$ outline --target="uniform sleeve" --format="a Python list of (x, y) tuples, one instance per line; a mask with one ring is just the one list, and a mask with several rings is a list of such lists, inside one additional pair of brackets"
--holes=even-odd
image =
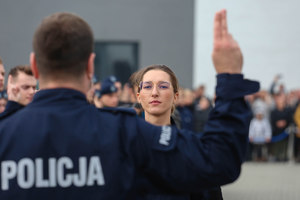
[(200, 188), (204, 188), (223, 185), (234, 181), (239, 177), (241, 165), (245, 157), (248, 139), (248, 133), (251, 114), (250, 109), (244, 99), (244, 95), (250, 94), (256, 92), (259, 88), (259, 83), (243, 79), (243, 75), (237, 75), (221, 74), (217, 76), (216, 99), (215, 107), (210, 114), (209, 119), (204, 128), (204, 134), (202, 135), (168, 126), (162, 127), (156, 127), (144, 122), (137, 123), (139, 143), (133, 153), (138, 154), (139, 161), (138, 167), (152, 183), (157, 184), (162, 187), (175, 191), (188, 192), (198, 192)]

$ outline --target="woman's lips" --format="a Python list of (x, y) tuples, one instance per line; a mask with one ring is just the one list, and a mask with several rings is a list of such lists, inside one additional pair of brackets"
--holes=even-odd
[(160, 101), (154, 100), (155, 101), (151, 101), (150, 104), (153, 105), (157, 105), (161, 103)]

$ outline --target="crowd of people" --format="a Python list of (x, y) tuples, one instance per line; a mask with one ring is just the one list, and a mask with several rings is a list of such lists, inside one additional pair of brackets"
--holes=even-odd
[[(252, 108), (253, 118), (250, 124), (249, 135), (249, 140), (250, 142), (248, 159), (258, 161), (287, 161), (288, 159), (292, 159), (299, 163), (300, 153), (299, 138), (300, 130), (300, 120), (299, 116), (300, 108), (300, 90), (287, 91), (284, 84), (280, 83), (279, 80), (280, 76), (276, 75), (271, 85), (269, 90), (263, 90), (257, 93), (247, 96), (246, 98)], [(293, 155), (288, 155), (288, 149), (289, 145), (293, 151)]]

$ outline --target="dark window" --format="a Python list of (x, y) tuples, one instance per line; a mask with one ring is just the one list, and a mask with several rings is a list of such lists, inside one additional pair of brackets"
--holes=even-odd
[(121, 82), (123, 84), (127, 82), (130, 75), (138, 69), (138, 46), (138, 42), (134, 42), (110, 41), (95, 41), (95, 51), (96, 55), (95, 62), (95, 75), (98, 79), (102, 80), (107, 77), (111, 75), (115, 75)]

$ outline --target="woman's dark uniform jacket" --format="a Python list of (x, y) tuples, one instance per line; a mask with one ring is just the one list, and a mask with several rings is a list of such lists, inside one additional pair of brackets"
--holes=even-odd
[(77, 91), (69, 89), (49, 89), (39, 91), (34, 97), (33, 102), (23, 109), (12, 115), (0, 121), (0, 199), (129, 199), (135, 199), (135, 192), (133, 188), (136, 173), (141, 172), (148, 179), (169, 190), (190, 193), (196, 192), (201, 188), (209, 188), (233, 182), (239, 176), (241, 164), (244, 159), (247, 145), (250, 110), (244, 99), (244, 95), (256, 92), (259, 88), (259, 83), (246, 80), (240, 75), (219, 74), (217, 78), (216, 94), (217, 98), (215, 106), (205, 127), (204, 135), (200, 136), (189, 132), (180, 131), (173, 127), (160, 127), (152, 126), (129, 111), (113, 109), (100, 111), (93, 106), (88, 104), (84, 95)]

